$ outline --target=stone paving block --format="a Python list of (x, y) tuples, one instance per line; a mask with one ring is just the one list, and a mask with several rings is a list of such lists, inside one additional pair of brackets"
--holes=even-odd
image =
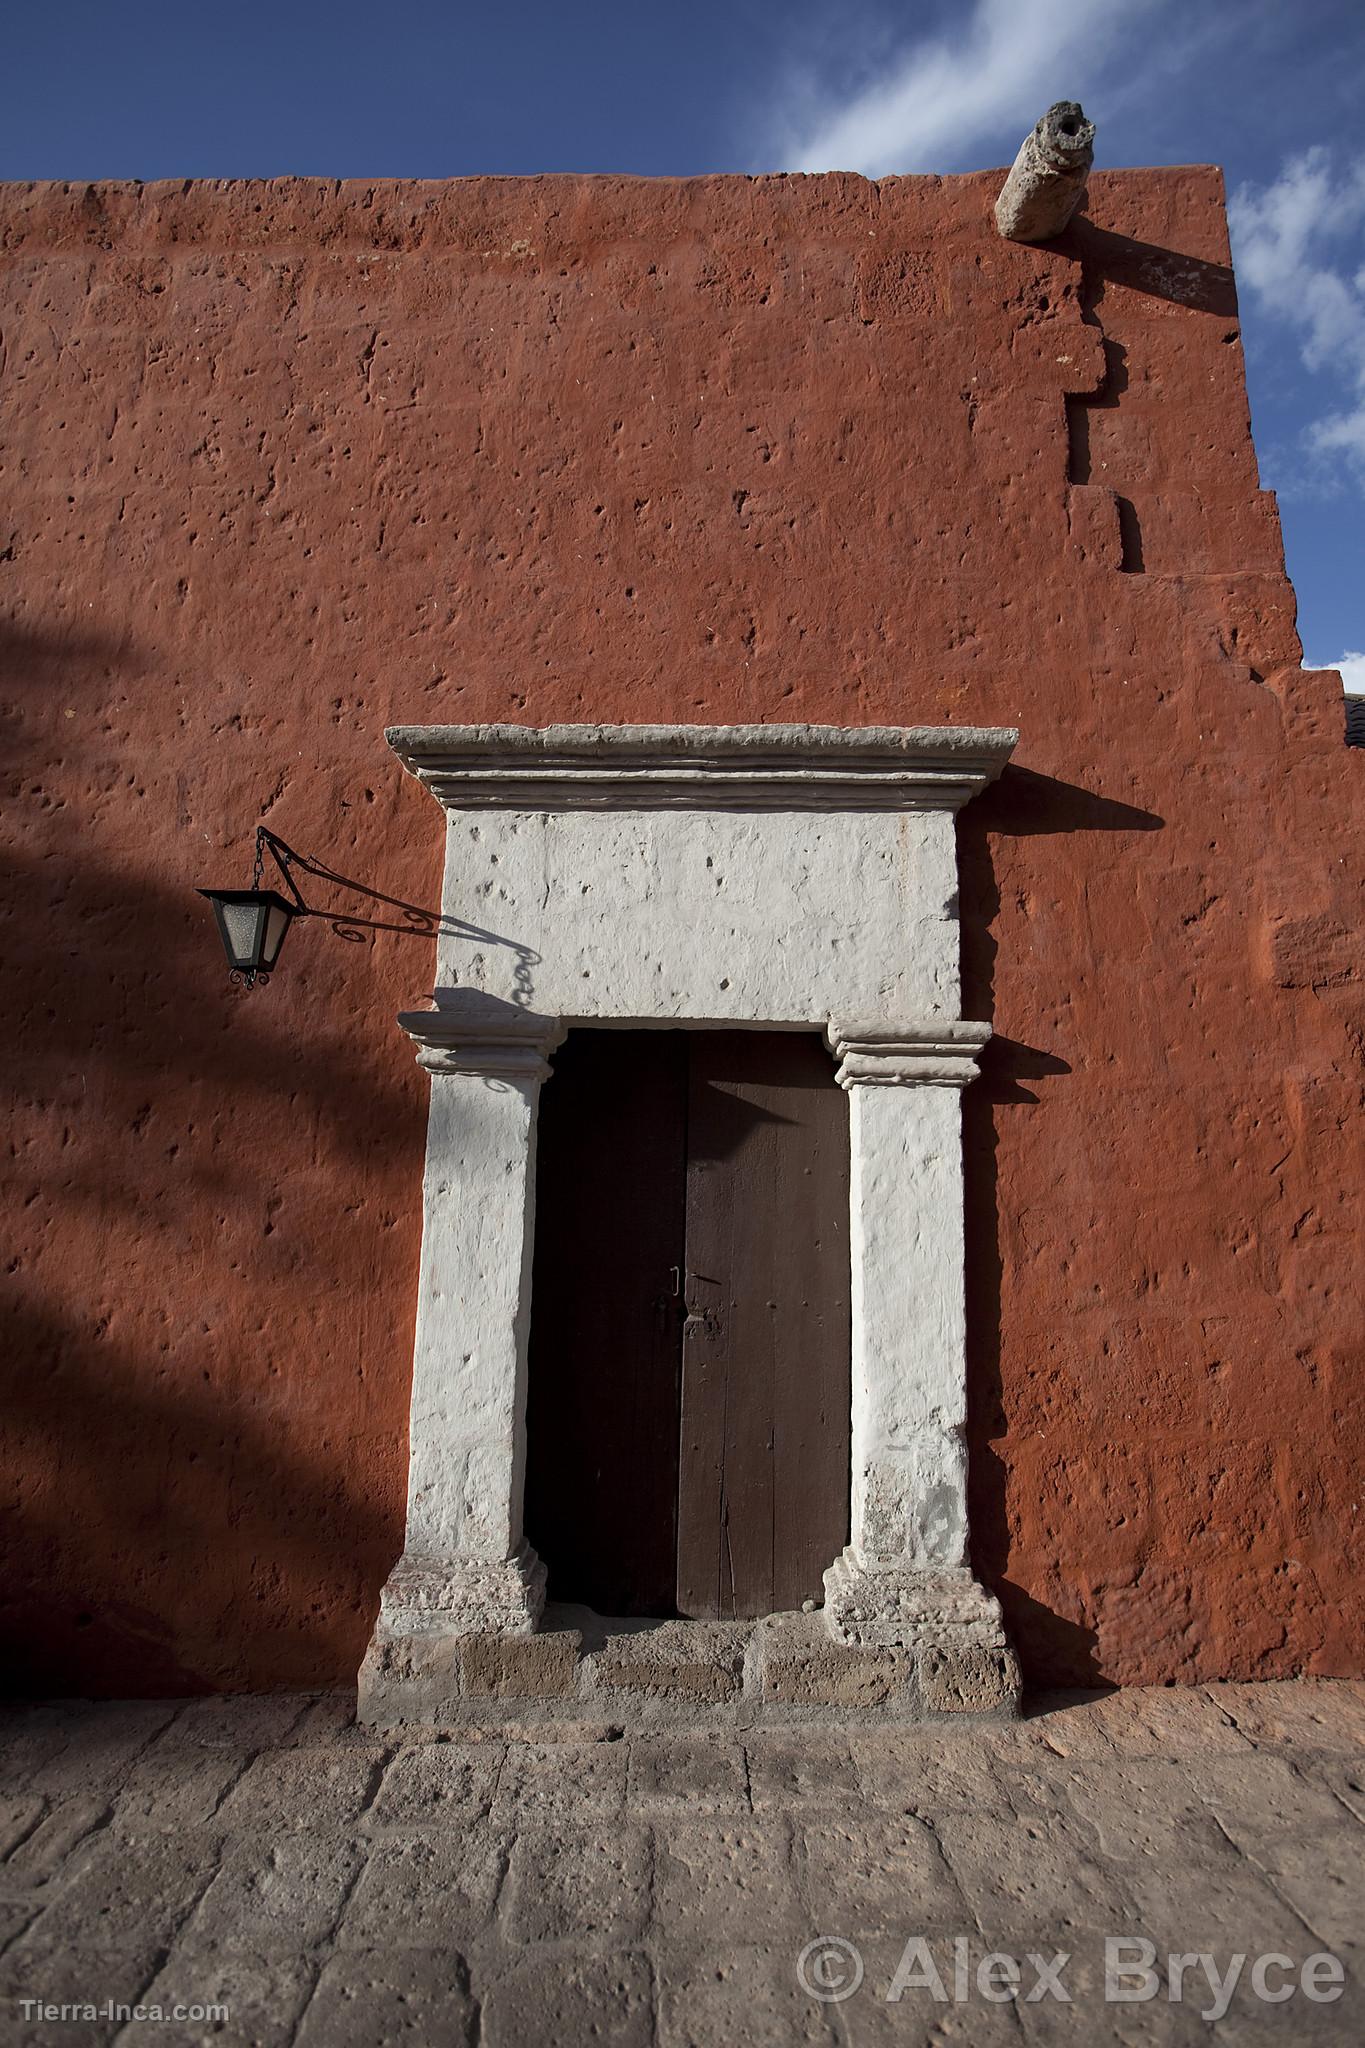
[(1358, 1761), (1327, 1755), (1300, 1756), (1295, 1755), (1292, 1766), (1297, 1777), (1330, 1793), (1358, 1822), (1365, 1824), (1365, 1757)]
[(664, 1942), (731, 1940), (739, 1927), (757, 1943), (785, 1937), (805, 1922), (794, 1885), (790, 1831), (781, 1821), (717, 1817), (708, 1821), (660, 1822), (655, 1832), (654, 1922)]
[(304, 1956), (207, 1949), (182, 1941), (138, 2002), (163, 2008), (227, 2007), (227, 2019), (206, 2016), (197, 2020), (132, 2022), (119, 2037), (118, 2048), (201, 2048), (288, 2048), (316, 1977), (316, 1963)]
[[(961, 1930), (920, 1929), (902, 1920), (893, 1931), (865, 1938), (856, 1944), (864, 1973), (857, 1991), (828, 2009), (836, 2014), (842, 2040), (854, 2048), (1021, 2048), (1021, 2034), (1012, 2003), (1000, 2006), (976, 1999), (957, 2004), (952, 1997), (952, 1934), (959, 1931), (971, 1939), (973, 1962), (990, 1949), (967, 1920)], [(898, 2001), (886, 2000), (911, 1934), (924, 1938), (948, 1996), (941, 2004), (928, 1989), (906, 1988)], [(1086, 2046), (1092, 2048), (1101, 2037), (1092, 2031)]]
[(68, 1743), (69, 1723), (59, 1707), (38, 1703), (0, 1701), (0, 1795), (13, 1796), (24, 1790), (35, 1773), (64, 1750)]
[(163, 1750), (157, 1745), (133, 1767), (115, 1801), (114, 1814), (117, 1823), (134, 1830), (151, 1829), (175, 1830), (205, 1826), (213, 1819), (223, 1799), (247, 1769), (246, 1758), (229, 1749)]
[(1226, 1854), (1216, 1860), (1201, 1843), (1191, 1841), (1188, 1860), (1178, 1856), (1173, 1863), (1136, 1862), (1121, 1871), (1123, 1888), (1131, 1899), (1133, 1924), (1162, 1950), (1222, 1952), (1279, 1950), (1292, 1956), (1322, 1946), (1265, 1873), (1244, 1855)]
[[(93, 1852), (96, 1839), (111, 1819), (113, 1809), (109, 1800), (99, 1793), (46, 1803), (41, 1820), (15, 1847), (5, 1861), (0, 1877), (3, 1888), (45, 1887), (65, 1874), (74, 1874)], [(84, 1847), (86, 1856), (73, 1853)]]
[(176, 1703), (156, 1701), (136, 1702), (78, 1702), (59, 1709), (54, 1725), (65, 1737), (64, 1744), (26, 1779), (24, 1789), (55, 1798), (69, 1798), (84, 1793), (109, 1795), (114, 1791), (133, 1762), (172, 1721), (177, 1711)]
[(126, 1948), (129, 1953), (168, 1945), (214, 1876), (220, 1845), (216, 1836), (182, 1840), (156, 1835), (134, 1841), (104, 1832), (78, 1874), (62, 1886), (23, 1941), (40, 1941), (44, 1946), (110, 1953)]
[(413, 2048), (470, 2048), (479, 2038), (477, 2008), (469, 1992), (469, 1971), (460, 1953), (444, 1947), (434, 1951), (411, 1949), (374, 1953), (354, 1950), (332, 1957), (323, 1968), (297, 2034), (298, 2048), (390, 2048), (390, 2044), (410, 2044)]
[(31, 1925), (44, 1904), (40, 1895), (31, 1895), (27, 1897), (0, 1899), (0, 1954), (4, 1953), (15, 1939)]
[(960, 1812), (942, 1815), (936, 1829), (948, 1863), (981, 1929), (994, 1940), (1013, 1922), (1056, 1926), (1059, 1946), (1068, 1925), (1124, 1927), (1133, 1915), (1127, 1892), (1097, 1857), (1092, 1840), (1073, 1823), (1058, 1816), (1038, 1816), (1003, 1828), (987, 1816)]
[(287, 1740), (291, 1745), (321, 1743), (347, 1743), (356, 1740), (373, 1747), (375, 1739), (374, 1731), (361, 1725), (357, 1718), (357, 1697), (354, 1687), (326, 1692), (314, 1698), (287, 1732)]
[(48, 1801), (38, 1796), (10, 1795), (0, 1797), (0, 1863), (10, 1856), (25, 1839), (39, 1826), (48, 1810)]
[(903, 1731), (881, 1730), (853, 1734), (849, 1747), (864, 1795), (871, 1803), (903, 1812), (993, 1812), (1003, 1816), (1010, 1812), (1010, 1803), (996, 1770), (996, 1759), (979, 1730), (935, 1730), (908, 1728)]
[(620, 1812), (625, 1806), (628, 1747), (626, 1743), (563, 1743), (543, 1742), (509, 1745), (497, 1788), (494, 1813), (502, 1826), (511, 1812), (525, 1820), (572, 1816), (588, 1820)]
[(181, 1708), (159, 1739), (158, 1749), (194, 1747), (232, 1749), (244, 1755), (283, 1743), (317, 1704), (315, 1695), (281, 1693), (261, 1695), (222, 1695), (193, 1700)]
[(788, 1734), (751, 1737), (745, 1743), (751, 1805), (756, 1812), (816, 1811), (827, 1808), (845, 1811), (862, 1796), (848, 1737), (816, 1729)]
[(1271, 1883), (1324, 1946), (1345, 1956), (1348, 1950), (1358, 1958), (1365, 1949), (1365, 1828), (1354, 1826), (1297, 1831), (1246, 1823), (1234, 1815), (1226, 1824), (1256, 1872)]
[(367, 1816), (373, 1826), (464, 1824), (487, 1811), (495, 1789), (504, 1753), (500, 1745), (479, 1746), (436, 1743), (404, 1751), (388, 1764)]
[(85, 1943), (77, 1948), (63, 1942), (48, 1946), (28, 1937), (0, 1959), (0, 2040), (26, 2048), (101, 2048), (114, 2041), (122, 2026), (121, 2020), (92, 2020), (82, 2017), (52, 2018), (24, 2012), (23, 2001), (40, 2001), (49, 2006), (77, 2008), (135, 2004), (153, 1975), (152, 1951), (146, 1944), (126, 1944), (110, 1952)]
[(256, 1759), (224, 1801), (217, 1817), (224, 1827), (278, 1830), (344, 1828), (351, 1826), (367, 1808), (377, 1788), (388, 1752), (385, 1748), (339, 1748), (323, 1746), (273, 1751)]
[(639, 1826), (611, 1824), (594, 1828), (540, 1827), (524, 1830), (513, 1844), (500, 1919), (507, 1938), (523, 1944), (568, 1940), (576, 1944), (627, 1944), (642, 1934), (650, 1910), (651, 1844), (648, 1831)]
[(1245, 1740), (1268, 1746), (1288, 1745), (1304, 1753), (1365, 1754), (1365, 1686), (1330, 1680), (1308, 1680), (1290, 1684), (1228, 1684), (1206, 1689), (1222, 1710), (1235, 1724)]
[(583, 1958), (554, 1951), (534, 1953), (499, 1975), (483, 1994), (481, 2048), (574, 2048), (591, 2042), (594, 2048), (652, 2048), (655, 2040), (652, 1973), (644, 1956), (627, 1953), (606, 1959)]
[(844, 1819), (808, 1821), (796, 1827), (795, 1872), (798, 1889), (807, 1906), (813, 1931), (851, 1936), (897, 1924), (922, 1929), (965, 1926), (970, 1916), (965, 1900), (930, 1827), (911, 1816), (894, 1819), (854, 1814)]
[(328, 1939), (335, 1929), (345, 1903), (365, 1860), (363, 1847), (346, 1836), (294, 1833), (275, 1840), (265, 1834), (232, 1841), (224, 1855), (222, 1865), (185, 1931), (196, 1948), (290, 1953), (301, 1953)]
[(630, 1810), (644, 1815), (712, 1812), (748, 1812), (750, 1808), (744, 1748), (732, 1735), (702, 1733), (673, 1735), (639, 1735), (631, 1745), (627, 1799)]
[(450, 1945), (464, 1953), (487, 1925), (504, 1874), (506, 1845), (483, 1823), (395, 1839), (375, 1838), (368, 1864), (349, 1901), (337, 1938), (340, 1947), (382, 1950), (391, 1946)]
[(786, 2048), (786, 2044), (819, 2044), (819, 2048), (838, 2048), (842, 2041), (834, 2005), (814, 2000), (798, 1981), (796, 1967), (797, 1948), (781, 1943), (767, 1946), (721, 1948), (713, 1953), (673, 1961), (665, 1953), (661, 1976), (658, 2040), (662, 2048), (714, 2048), (717, 2043), (742, 2043), (744, 2048)]
[(1059, 1755), (1100, 1762), (1117, 1758), (1163, 1757), (1167, 1760), (1216, 1754), (1245, 1755), (1250, 1745), (1221, 1704), (1207, 1689), (1142, 1688), (1062, 1700), (1046, 1712), (1033, 1711), (1012, 1727), (981, 1729), (981, 1737), (997, 1754), (1005, 1756), (1040, 1747)]

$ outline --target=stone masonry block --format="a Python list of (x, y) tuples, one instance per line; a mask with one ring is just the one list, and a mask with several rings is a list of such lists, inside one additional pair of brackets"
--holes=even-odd
[(463, 1639), (460, 1656), (465, 1692), (471, 1696), (495, 1698), (571, 1697), (576, 1690), (578, 1655), (582, 1639), (576, 1630), (526, 1636), (477, 1635)]

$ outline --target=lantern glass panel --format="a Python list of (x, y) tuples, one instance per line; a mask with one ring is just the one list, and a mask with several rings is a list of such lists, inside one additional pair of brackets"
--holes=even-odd
[(289, 925), (292, 911), (278, 898), (274, 898), (265, 909), (265, 927), (261, 947), (261, 966), (268, 971), (273, 969)]
[(246, 902), (220, 902), (216, 906), (226, 949), (232, 965), (239, 969), (249, 969), (261, 963), (262, 957), (258, 947), (261, 928), (267, 917), (267, 907), (264, 903)]

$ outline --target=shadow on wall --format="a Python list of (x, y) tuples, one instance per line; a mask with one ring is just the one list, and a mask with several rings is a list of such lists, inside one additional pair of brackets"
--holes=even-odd
[[(969, 1509), (973, 1562), (980, 1578), (1000, 1598), (1028, 1683), (1087, 1687), (1102, 1683), (1095, 1631), (1050, 1609), (1008, 1578), (1010, 1552), (1009, 1467), (995, 1447), (1011, 1429), (1001, 1370), (1002, 1260), (1000, 1246), (997, 1115), (1000, 1108), (1038, 1104), (1050, 1084), (1073, 1072), (1068, 1062), (1044, 1050), (995, 1036), (982, 1055), (980, 1079), (963, 1095), (966, 1247)], [(993, 1019), (996, 943), (991, 930), (1001, 905), (990, 845), (994, 838), (1036, 834), (1157, 830), (1165, 822), (1155, 814), (1011, 765), (996, 783), (962, 812), (958, 821), (964, 1015), (986, 1021)]]
[[(0, 1575), (0, 1683), (6, 1691), (149, 1694), (334, 1681), (368, 1628), (368, 1608), (400, 1542), (402, 1460), (407, 1358), (358, 1298), (368, 1280), (407, 1307), (415, 1290), (415, 1240), (379, 1209), (396, 1160), (413, 1186), (423, 1157), (424, 1093), (395, 1058), (391, 1081), (327, 1012), (326, 975), (311, 998), (303, 976), (287, 1008), (229, 992), (213, 925), (195, 896), (198, 834), (136, 787), (145, 764), (110, 710), (140, 668), (135, 649), (91, 635), (42, 637), (9, 629), (0, 636), (0, 669), (12, 780), (5, 904), (4, 1036), (13, 1077), (9, 1128), (17, 1221), (10, 1234), (3, 1373), (7, 1472)], [(317, 1326), (330, 1295), (344, 1305), (321, 1343)], [(185, 848), (184, 882), (155, 879)], [(348, 1235), (345, 1211), (368, 1204), (363, 1224)], [(362, 1239), (369, 1269), (352, 1265)]]

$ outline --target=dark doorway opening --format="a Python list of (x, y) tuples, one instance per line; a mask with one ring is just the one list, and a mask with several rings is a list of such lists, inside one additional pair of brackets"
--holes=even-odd
[(581, 1029), (569, 1033), (541, 1096), (528, 1401), (527, 1536), (548, 1566), (550, 1597), (620, 1616), (739, 1618), (792, 1609), (821, 1596), (821, 1574), (848, 1541), (849, 1403), (848, 1105), (819, 1036), (781, 1032)]

